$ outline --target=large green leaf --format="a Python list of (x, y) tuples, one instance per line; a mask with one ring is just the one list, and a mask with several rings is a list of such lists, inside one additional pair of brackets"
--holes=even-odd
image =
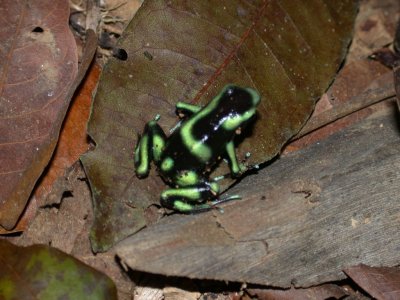
[(56, 249), (43, 245), (35, 245), (27, 247), (19, 247), (12, 244), (5, 240), (0, 240), (0, 299), (8, 300), (15, 299), (93, 299), (97, 300), (102, 299), (117, 299), (116, 288), (111, 279), (74, 258)]
[[(96, 218), (92, 230), (92, 246), (95, 251), (105, 250), (117, 241), (145, 226), (145, 209), (153, 203), (158, 203), (159, 193), (166, 186), (153, 171), (147, 179), (139, 180), (134, 175), (133, 154), (137, 134), (141, 133), (145, 123), (157, 114), (161, 114), (160, 124), (166, 131), (177, 122), (174, 105), (178, 101), (206, 104), (227, 83), (253, 87), (263, 96), (258, 111), (258, 119), (239, 146), (238, 155), (242, 159), (247, 151), (252, 152), (248, 164), (258, 164), (273, 158), (285, 143), (302, 127), (312, 111), (315, 101), (328, 86), (342, 60), (351, 35), (356, 6), (353, 0), (330, 1), (316, 0), (304, 2), (288, 0), (252, 1), (169, 1), (149, 0), (144, 3), (123, 35), (119, 46), (128, 53), (127, 61), (112, 59), (105, 68), (97, 93), (88, 129), (97, 146), (95, 150), (82, 158), (92, 188)], [(224, 189), (232, 182), (228, 181), (223, 184)], [(222, 163), (219, 172), (226, 166)]]

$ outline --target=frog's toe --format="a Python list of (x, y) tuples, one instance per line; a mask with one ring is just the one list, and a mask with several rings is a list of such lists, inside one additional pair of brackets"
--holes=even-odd
[(247, 165), (243, 164), (239, 164), (239, 167), (237, 171), (232, 173), (232, 177), (235, 178), (237, 178), (243, 175), (243, 173), (244, 173), (249, 169)]
[(222, 203), (223, 203), (234, 200), (240, 200), (241, 198), (241, 196), (239, 195), (229, 195), (231, 196), (226, 196), (226, 197), (215, 200), (211, 202), (211, 206), (214, 208), (218, 205)]

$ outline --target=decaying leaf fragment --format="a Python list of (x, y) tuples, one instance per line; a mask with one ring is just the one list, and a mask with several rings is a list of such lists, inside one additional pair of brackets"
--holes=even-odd
[(367, 292), (373, 297), (377, 299), (394, 300), (400, 298), (400, 269), (397, 267), (372, 267), (362, 264), (348, 268), (344, 270), (347, 275), (354, 281), (363, 289)]

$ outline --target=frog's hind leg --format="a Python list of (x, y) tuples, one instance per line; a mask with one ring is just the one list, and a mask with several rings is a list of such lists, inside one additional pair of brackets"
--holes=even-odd
[(190, 214), (209, 210), (213, 208), (213, 206), (207, 203), (204, 203), (204, 201), (210, 199), (214, 199), (218, 197), (219, 189), (219, 185), (214, 182), (210, 183), (206, 182), (201, 184), (200, 185), (168, 189), (162, 192), (161, 197), (161, 203), (164, 207), (184, 213)]
[(164, 146), (165, 146), (166, 136), (162, 129), (158, 124), (159, 115), (157, 115), (154, 120), (151, 121), (146, 124), (144, 131), (141, 137), (139, 135), (137, 144), (135, 150), (134, 160), (135, 164), (136, 173), (138, 177), (144, 177), (148, 175), (150, 168), (150, 163), (153, 159), (157, 163), (160, 159)]

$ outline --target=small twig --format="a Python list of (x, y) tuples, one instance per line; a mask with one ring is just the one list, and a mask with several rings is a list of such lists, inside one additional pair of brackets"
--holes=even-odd
[(310, 119), (298, 134), (294, 136), (291, 140), (295, 140), (300, 138), (307, 134), (331, 123), (335, 121), (367, 107), (382, 101), (395, 97), (396, 95), (394, 84), (391, 79), (390, 82), (385, 86), (374, 89), (370, 89), (352, 98), (348, 101), (338, 106), (321, 113)]

